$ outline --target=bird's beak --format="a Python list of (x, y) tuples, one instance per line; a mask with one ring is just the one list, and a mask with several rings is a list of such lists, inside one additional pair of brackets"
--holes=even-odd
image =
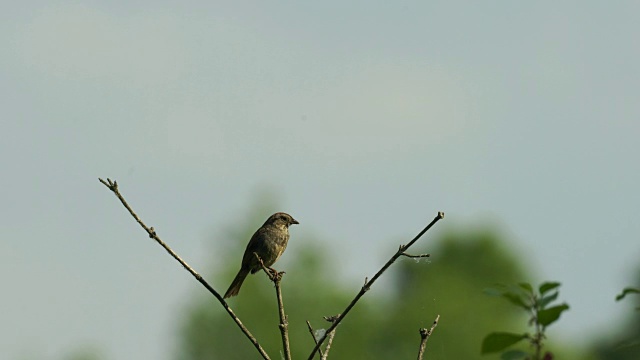
[(299, 222), (297, 220), (293, 219), (292, 218), (291, 224), (299, 224)]

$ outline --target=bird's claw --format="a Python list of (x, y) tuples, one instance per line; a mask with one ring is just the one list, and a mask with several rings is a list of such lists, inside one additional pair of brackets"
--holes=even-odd
[(273, 280), (281, 280), (282, 276), (286, 273), (283, 271), (279, 272), (273, 268), (269, 267), (267, 267), (269, 275), (269, 277)]

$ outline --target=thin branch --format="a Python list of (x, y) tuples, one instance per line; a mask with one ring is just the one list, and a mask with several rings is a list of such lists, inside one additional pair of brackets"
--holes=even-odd
[[(309, 321), (307, 320), (306, 322), (308, 326), (309, 331), (313, 339), (316, 344), (318, 343), (314, 333), (314, 331)], [(325, 357), (324, 356), (321, 348), (318, 348), (318, 354), (321, 360)]]
[(280, 321), (279, 327), (281, 334), (285, 360), (291, 360), (291, 355), (288, 331), (288, 320), (284, 310), (280, 282), (285, 272), (280, 272), (266, 266), (258, 254), (254, 251), (254, 256), (257, 258), (264, 271), (274, 284), (276, 291), (278, 306)]
[[(324, 351), (324, 355), (322, 356), (322, 360), (326, 360), (328, 356), (335, 334), (336, 330), (335, 326), (334, 329), (329, 333), (328, 337), (327, 344)], [(328, 317), (324, 317), (325, 320), (333, 324), (337, 321), (340, 316), (340, 314), (337, 315)]]
[(161, 246), (207, 289), (220, 303), (245, 335), (251, 342), (260, 354), (264, 360), (269, 360), (270, 359), (268, 355), (255, 338), (235, 314), (220, 294), (203, 279), (203, 277), (192, 268), (183, 260), (167, 245), (159, 238), (153, 227), (147, 227), (129, 205), (119, 191), (117, 182), (107, 178), (107, 182), (99, 177), (99, 181), (115, 194), (139, 225), (146, 231), (150, 238), (154, 240)]
[(284, 311), (284, 308), (280, 284), (281, 277), (284, 272), (277, 274), (275, 284), (278, 304), (280, 320), (279, 328), (280, 328), (284, 350), (285, 360), (291, 360), (291, 355), (290, 346), (288, 332), (288, 319)]
[(430, 329), (423, 328), (419, 330), (421, 338), (421, 342), (420, 344), (418, 356), (418, 360), (422, 360), (423, 358), (426, 346), (426, 342), (433, 332), (438, 323), (440, 315), (437, 315), (437, 316), (432, 325)]
[(426, 258), (430, 257), (430, 254), (425, 254), (413, 255), (403, 252), (401, 255), (406, 257), (409, 258), (415, 259)]
[(392, 256), (389, 260), (374, 276), (369, 282), (368, 279), (355, 297), (331, 326), (327, 330), (323, 337), (320, 338), (308, 357), (308, 360), (312, 360), (317, 350), (325, 340), (327, 336), (346, 316), (359, 300), (370, 288), (380, 275), (386, 271), (393, 263), (427, 231), (436, 223), (444, 217), (444, 212), (438, 212), (437, 216), (417, 235), (406, 245), (400, 246), (399, 250)]

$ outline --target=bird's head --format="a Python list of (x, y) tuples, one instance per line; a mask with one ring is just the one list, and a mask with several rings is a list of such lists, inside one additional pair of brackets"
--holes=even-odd
[(270, 216), (267, 220), (264, 225), (268, 225), (283, 226), (286, 228), (293, 224), (298, 224), (300, 223), (296, 220), (290, 215), (281, 211)]

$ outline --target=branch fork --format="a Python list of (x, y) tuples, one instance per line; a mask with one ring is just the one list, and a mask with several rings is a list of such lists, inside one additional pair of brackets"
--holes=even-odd
[(421, 337), (421, 341), (419, 349), (418, 358), (418, 360), (422, 360), (423, 358), (426, 346), (426, 343), (428, 339), (431, 335), (438, 324), (440, 316), (438, 314), (432, 325), (429, 329), (425, 328), (421, 328), (419, 331)]

